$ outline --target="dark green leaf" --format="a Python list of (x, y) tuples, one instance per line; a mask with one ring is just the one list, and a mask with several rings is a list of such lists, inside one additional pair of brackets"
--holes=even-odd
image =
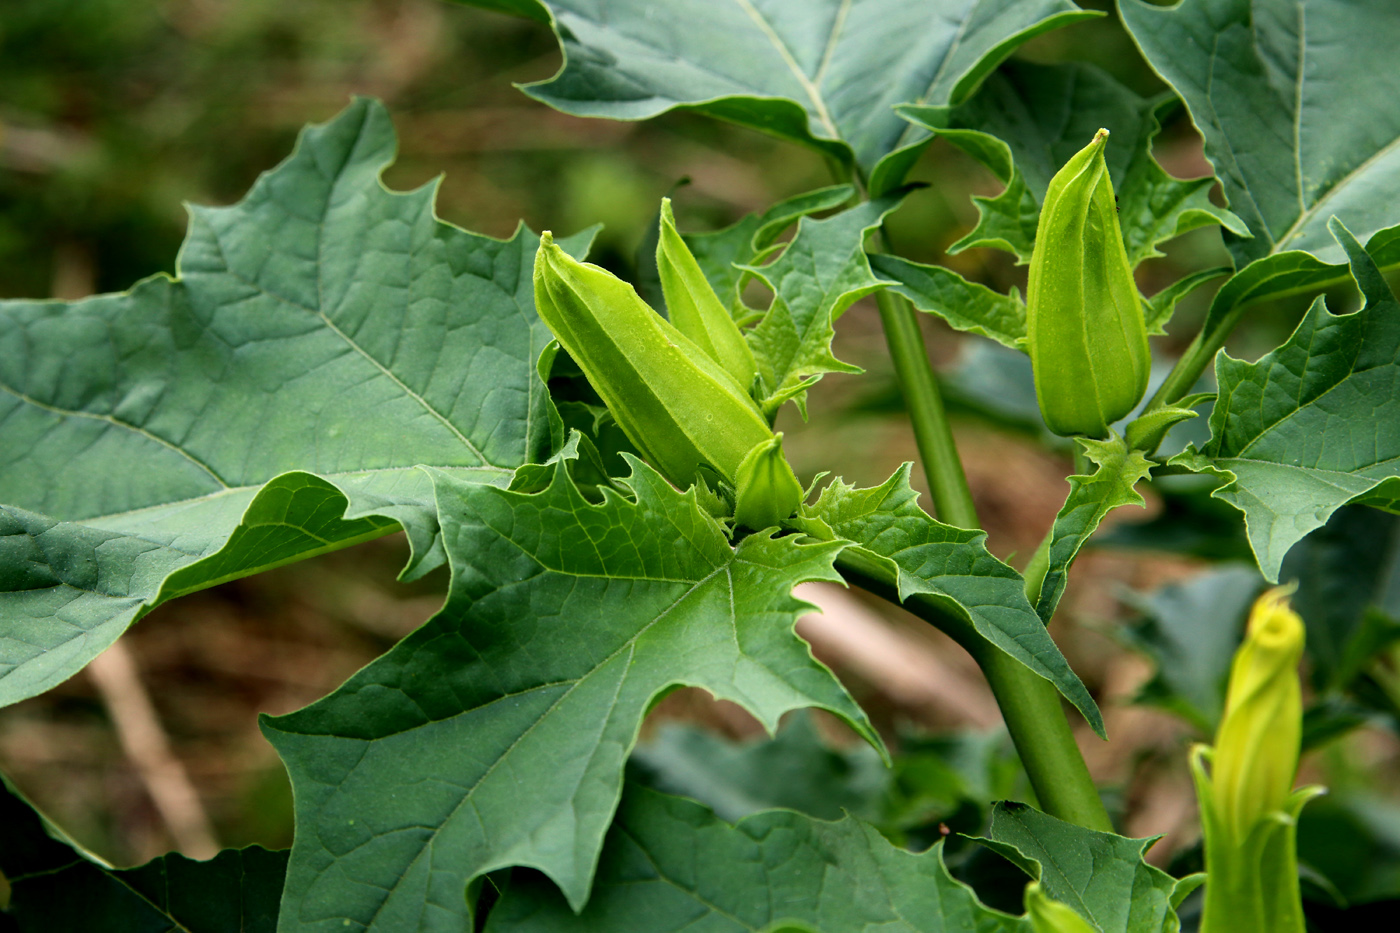
[(650, 702), (672, 685), (694, 685), (745, 706), (771, 731), (789, 709), (827, 707), (878, 744), (865, 716), (792, 628), (804, 605), (790, 595), (794, 584), (836, 577), (831, 562), (844, 543), (798, 545), (794, 537), (749, 536), (732, 549), (720, 525), (701, 508), (694, 491), (679, 494), (645, 464), (632, 460), (635, 503), (606, 488), (600, 505), (583, 499), (561, 462), (548, 489), (530, 496), (433, 473), (452, 578), (448, 601), (439, 614), (328, 697), (300, 711), (262, 723), (291, 772), (298, 817), (285, 903), (297, 911), (282, 931), (338, 931), (347, 923), (394, 933), (463, 929), (469, 909), (464, 893), (470, 881), (498, 868), (529, 865), (551, 876), (575, 908), (583, 905), (621, 788), (623, 767)]
[(1156, 669), (1152, 680), (1141, 690), (1137, 701), (1163, 707), (1191, 722), (1202, 735), (1212, 735), (1222, 713), (1228, 672), (1249, 609), (1265, 582), (1252, 567), (1230, 566), (1200, 574), (1185, 582), (1167, 585), (1148, 595), (1131, 595), (1128, 600), (1144, 617), (1122, 632), (1126, 642), (1143, 651), (1153, 662)]
[(910, 464), (906, 464), (881, 486), (861, 490), (838, 480), (826, 487), (814, 505), (804, 506), (793, 525), (818, 538), (849, 540), (873, 557), (894, 567), (901, 600), (917, 592), (933, 598), (952, 614), (971, 623), (976, 635), (1052, 682), (1102, 736), (1103, 725), (1099, 710), (1083, 684), (1070, 668), (1024, 594), (1025, 583), (1021, 575), (986, 551), (985, 532), (957, 528), (935, 521), (916, 505), (918, 494), (909, 486)]
[(1230, 481), (1213, 493), (1244, 512), (1252, 546), (1266, 578), (1276, 580), (1285, 554), (1301, 537), (1324, 524), (1337, 507), (1353, 500), (1390, 504), (1400, 483), (1400, 401), (1392, 390), (1400, 374), (1400, 306), (1373, 260), (1339, 222), (1333, 228), (1351, 257), (1351, 270), (1365, 298), (1365, 306), (1353, 315), (1333, 316), (1319, 297), (1285, 345), (1252, 364), (1220, 354), (1215, 369), (1220, 394), (1211, 416), (1212, 437), (1201, 453), (1192, 448), (1172, 460), (1193, 470), (1220, 476)]
[(729, 227), (713, 232), (683, 234), (683, 238), (716, 293), (738, 318), (748, 314), (741, 301), (742, 285), (749, 274), (740, 268), (755, 263), (790, 225), (808, 215), (839, 207), (850, 199), (855, 189), (848, 185), (837, 185), (796, 196), (778, 203), (762, 212), (747, 215)]
[[(407, 194), (389, 193), (378, 179), (395, 152), (395, 135), (382, 105), (360, 99), (332, 122), (306, 130), (293, 155), (232, 208), (194, 208), (176, 279), (156, 275), (125, 292), (77, 302), (0, 302), (0, 673), (0, 703), (35, 695), (72, 675), (156, 604), (183, 593), (404, 528), (415, 551), (408, 573), (419, 574), (442, 562), (431, 481), (416, 465), (431, 464), (473, 482), (505, 483), (514, 467), (547, 453), (551, 440), (546, 394), (533, 366), (550, 334), (534, 316), (531, 282), (535, 238), (522, 228), (507, 242), (471, 234), (435, 219), (432, 186)], [(586, 237), (570, 241), (575, 253), (585, 249)]]
[(907, 297), (917, 310), (935, 314), (957, 330), (987, 337), (1013, 350), (1020, 350), (1026, 335), (1026, 311), (1024, 303), (1015, 289), (1006, 296), (983, 285), (969, 282), (954, 271), (941, 266), (920, 264), (890, 254), (877, 254), (870, 257), (871, 266), (876, 273), (895, 282), (891, 289)]
[(794, 929), (838, 933), (1030, 933), (1027, 921), (985, 908), (970, 889), (951, 878), (942, 862), (942, 843), (919, 855), (896, 849), (874, 829), (849, 817), (837, 823), (819, 822), (789, 810), (769, 810), (728, 826), (699, 804), (631, 786), (609, 834), (592, 899), (577, 917), (564, 899), (542, 879), (517, 874), (487, 925), (490, 933), (557, 933), (564, 931), (668, 933), (682, 929), (721, 933)]
[[(1100, 14), (1080, 10), (1068, 0), (740, 0), (732, 4), (690, 0), (658, 4), (644, 0), (547, 0), (515, 0), (508, 8), (539, 20), (549, 10), (565, 61), (555, 77), (523, 87), (533, 97), (569, 114), (623, 120), (643, 120), (676, 108), (691, 109), (814, 147), (869, 174), (876, 195), (896, 186), (927, 134), (900, 121), (892, 107), (908, 100), (943, 106), (964, 101), (1003, 59), (1033, 36)], [(504, 0), (460, 0), (502, 10)]]
[(886, 286), (872, 274), (864, 244), (868, 234), (882, 223), (884, 217), (899, 206), (906, 192), (902, 190), (821, 220), (802, 217), (796, 235), (776, 260), (766, 265), (744, 267), (762, 280), (775, 293), (771, 306), (747, 337), (755, 355), (767, 394), (761, 403), (769, 416), (788, 399), (795, 399), (805, 415), (805, 389), (826, 372), (861, 372), (858, 368), (837, 360), (830, 351), (835, 321), (854, 301)]
[(1344, 688), (1380, 650), (1400, 634), (1400, 517), (1362, 506), (1347, 506), (1337, 510), (1323, 527), (1308, 535), (1293, 548), (1281, 568), (1280, 579), (1299, 583), (1291, 604), (1307, 623), (1307, 652), (1311, 658), (1314, 681), (1319, 689)]
[(1323, 288), (1347, 279), (1346, 256), (1326, 230), (1329, 218), (1336, 215), (1367, 244), (1367, 248), (1382, 269), (1400, 264), (1400, 227), (1394, 226), (1393, 206), (1400, 194), (1400, 97), (1387, 87), (1394, 47), (1400, 40), (1400, 20), (1387, 0), (1306, 8), (1289, 0), (1186, 0), (1168, 8), (1138, 0), (1120, 2), (1122, 19), (1150, 63), (1180, 93), (1205, 141), (1205, 154), (1216, 170), (1231, 209), (1247, 223), (1254, 238), (1227, 240), (1240, 272), (1216, 293), (1202, 331), (1208, 341), (1232, 327), (1242, 307), (1254, 301)]
[(1040, 880), (1049, 896), (1068, 905), (1104, 933), (1174, 933), (1178, 928), (1173, 904), (1179, 881), (1143, 861), (1143, 855), (1156, 839), (1134, 839), (1082, 828), (1059, 820), (1023, 804), (999, 803), (994, 810), (989, 834), (997, 849)]
[(7, 779), (0, 788), (0, 825), (5, 826), (0, 855), (0, 873), (10, 882), (10, 912), (24, 933), (165, 933), (176, 930), (186, 933), (274, 933), (287, 860), (286, 851), (269, 851), (258, 846), (225, 850), (203, 863), (173, 852), (134, 869), (114, 869), (78, 847), (28, 804)]

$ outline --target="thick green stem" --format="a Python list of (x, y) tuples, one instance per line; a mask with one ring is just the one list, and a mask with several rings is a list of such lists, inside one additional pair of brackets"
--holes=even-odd
[(886, 338), (909, 413), (921, 459), (928, 481), (936, 516), (945, 523), (965, 528), (979, 528), (976, 512), (943, 403), (936, 376), (932, 369), (915, 311), (902, 297), (886, 290), (877, 293), (877, 302)]
[(936, 598), (921, 593), (900, 601), (893, 565), (852, 547), (838, 556), (837, 567), (846, 579), (903, 607), (948, 634), (974, 657), (983, 671), (1001, 709), (1002, 715), (1042, 808), (1050, 815), (1092, 829), (1112, 832), (1112, 825), (1073, 736), (1059, 693), (1052, 684), (986, 640), (966, 617), (950, 610)]
[[(1111, 823), (1077, 746), (1056, 687), (987, 641), (964, 615), (950, 611), (935, 598), (916, 593), (901, 601), (893, 565), (850, 547), (836, 561), (845, 578), (902, 606), (950, 635), (972, 655), (985, 673), (1038, 799), (1048, 814), (1095, 830), (1112, 831)], [(948, 524), (966, 528), (981, 527), (915, 311), (903, 297), (886, 290), (876, 293), (877, 306), (913, 428), (937, 517)], [(1038, 590), (1044, 575), (1044, 568), (1034, 586)]]

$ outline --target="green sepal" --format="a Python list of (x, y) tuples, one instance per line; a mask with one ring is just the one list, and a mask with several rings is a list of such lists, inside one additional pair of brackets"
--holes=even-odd
[(751, 387), (759, 371), (754, 356), (729, 310), (723, 304), (701, 269), (696, 259), (677, 230), (669, 198), (662, 198), (659, 233), (656, 251), (656, 263), (662, 291), (671, 323), (732, 376), (741, 387)]
[(1170, 429), (1177, 424), (1198, 416), (1194, 407), (1214, 397), (1214, 393), (1197, 393), (1182, 399), (1170, 406), (1150, 410), (1127, 424), (1124, 435), (1128, 449), (1151, 454), (1159, 446)]
[(1024, 902), (1027, 915), (1034, 933), (1096, 933), (1096, 929), (1070, 907), (1052, 899), (1044, 890), (1039, 881), (1035, 881), (1027, 885), (1024, 894)]
[(739, 465), (736, 486), (735, 519), (737, 524), (755, 530), (776, 526), (795, 512), (803, 500), (804, 491), (782, 452), (782, 433), (778, 434), (755, 446)]

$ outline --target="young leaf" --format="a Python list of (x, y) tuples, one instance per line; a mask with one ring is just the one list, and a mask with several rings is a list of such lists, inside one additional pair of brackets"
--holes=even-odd
[(771, 306), (748, 336), (767, 394), (760, 404), (770, 416), (786, 401), (794, 398), (805, 417), (805, 389), (823, 373), (861, 371), (838, 360), (830, 353), (835, 321), (853, 302), (886, 286), (872, 274), (864, 244), (868, 234), (882, 223), (884, 217), (899, 206), (906, 192), (902, 190), (821, 220), (800, 219), (796, 236), (776, 260), (766, 265), (744, 267), (762, 280), (775, 293)]
[(1111, 510), (1126, 505), (1146, 506), (1143, 498), (1135, 489), (1136, 483), (1148, 477), (1152, 464), (1139, 450), (1130, 449), (1116, 432), (1108, 440), (1076, 439), (1085, 453), (1098, 467), (1092, 475), (1073, 475), (1068, 478), (1071, 490), (1054, 523), (1049, 551), (1049, 564), (1036, 604), (1037, 614), (1048, 623), (1052, 617), (1067, 584), (1069, 568), (1084, 544)]
[(742, 285), (749, 274), (742, 267), (755, 263), (788, 227), (803, 217), (839, 207), (850, 199), (856, 189), (848, 185), (836, 185), (795, 196), (778, 203), (760, 213), (749, 214), (725, 229), (703, 233), (683, 233), (682, 237), (716, 293), (738, 318), (747, 312), (741, 301)]
[(459, 928), (468, 921), (467, 883), (498, 867), (531, 866), (549, 874), (575, 910), (586, 902), (600, 848), (621, 791), (623, 765), (650, 703), (672, 685), (694, 685), (743, 705), (771, 730), (788, 710), (815, 705), (836, 712), (872, 743), (879, 742), (861, 710), (792, 630), (804, 606), (790, 594), (802, 580), (837, 579), (831, 564), (844, 542), (805, 545), (755, 534), (731, 549), (721, 526), (702, 509), (695, 492), (679, 493), (647, 466), (633, 458), (633, 502), (604, 487), (600, 505), (587, 502), (559, 463), (550, 487), (532, 496), (433, 473), (453, 582), (441, 613), (321, 701), (287, 716), (262, 720), (264, 731), (286, 762), (294, 786), (298, 829), (288, 873), (283, 931), (340, 931), (346, 922), (376, 932)]
[[(505, 484), (514, 468), (545, 453), (551, 441), (546, 393), (533, 365), (550, 334), (534, 316), (531, 276), (536, 238), (523, 228), (508, 242), (471, 234), (435, 219), (431, 186), (408, 194), (389, 193), (378, 178), (393, 156), (395, 136), (382, 105), (362, 98), (331, 122), (305, 130), (292, 157), (258, 181), (243, 202), (228, 208), (194, 208), (176, 279), (156, 275), (127, 292), (78, 302), (0, 302), (0, 628), (0, 704), (37, 694), (72, 675), (156, 604), (185, 592), (404, 528), (415, 551), (409, 573), (420, 574), (442, 562), (431, 482), (415, 465), (432, 464), (465, 480)], [(586, 238), (569, 241), (581, 253)]]
[[(872, 254), (869, 260), (875, 273), (893, 280), (892, 289), (910, 300), (916, 309), (935, 314), (957, 330), (987, 337), (1012, 350), (1021, 350), (1026, 334), (1026, 307), (1014, 287), (1009, 295), (1004, 295), (978, 283), (972, 283), (947, 267), (921, 264), (891, 254)], [(1033, 231), (1037, 213), (1031, 214), (1031, 230)]]
[(1143, 855), (1156, 839), (1134, 839), (1088, 829), (1066, 823), (1023, 804), (1001, 802), (994, 809), (987, 843), (1040, 881), (1048, 895), (1068, 905), (1104, 933), (1174, 933), (1179, 927), (1174, 908), (1182, 896), (1200, 883), (1199, 879), (1177, 879), (1143, 861)]
[(1285, 554), (1304, 535), (1323, 524), (1338, 507), (1350, 501), (1374, 501), (1390, 507), (1400, 484), (1400, 403), (1391, 390), (1400, 374), (1400, 306), (1373, 260), (1344, 226), (1336, 221), (1332, 230), (1349, 254), (1352, 274), (1365, 298), (1365, 307), (1351, 315), (1335, 316), (1319, 297), (1285, 345), (1252, 364), (1220, 354), (1215, 365), (1220, 394), (1210, 419), (1213, 436), (1202, 452), (1191, 447), (1170, 462), (1230, 480), (1213, 494), (1244, 512), (1252, 548), (1267, 579), (1276, 581)]
[(896, 186), (929, 135), (899, 121), (891, 107), (914, 99), (938, 106), (960, 103), (1013, 50), (1036, 35), (1100, 14), (1080, 10), (1068, 0), (901, 0), (853, 4), (848, 0), (781, 0), (775, 3), (653, 3), (646, 0), (623, 0), (602, 6), (580, 0), (459, 0), (551, 21), (565, 61), (554, 78), (524, 86), (525, 93), (568, 114), (623, 120), (643, 120), (676, 108), (690, 109), (808, 145), (867, 174), (877, 195)]
[(1160, 118), (1177, 105), (1172, 95), (1142, 98), (1096, 66), (1080, 63), (1047, 66), (1015, 61), (1000, 69), (969, 102), (954, 109), (907, 105), (898, 109), (906, 119), (937, 133), (988, 167), (1006, 187), (996, 198), (974, 197), (981, 215), (978, 227), (948, 250), (954, 253), (977, 245), (1001, 248), (1016, 254), (1020, 263), (1030, 261), (1039, 206), (1053, 174), (1102, 126), (1114, 135), (1105, 155), (1119, 201), (1119, 217), (1130, 263), (1134, 266), (1157, 254), (1157, 244), (1203, 225), (1220, 224), (1239, 236), (1249, 236), (1243, 221), (1208, 200), (1214, 178), (1177, 179), (1167, 174), (1152, 156), (1152, 144), (1160, 130)]
[(593, 896), (579, 916), (543, 879), (517, 874), (487, 922), (488, 933), (521, 933), (525, 931), (663, 933), (686, 928), (710, 933), (754, 933), (787, 929), (839, 933), (1030, 933), (1028, 921), (984, 907), (971, 889), (950, 877), (943, 862), (941, 841), (920, 855), (897, 849), (872, 828), (851, 817), (827, 824), (788, 810), (768, 810), (730, 826), (694, 802), (631, 785), (606, 843)]
[(931, 597), (955, 616), (969, 622), (977, 637), (1003, 651), (1055, 685), (1102, 736), (1102, 720), (1096, 704), (1056, 646), (1024, 594), (1024, 579), (1013, 569), (993, 556), (985, 547), (985, 532), (957, 528), (935, 521), (916, 505), (918, 494), (909, 486), (910, 464), (905, 464), (881, 486), (859, 490), (839, 480), (825, 488), (814, 505), (804, 507), (792, 524), (814, 537), (848, 540), (873, 557), (895, 568), (900, 600), (916, 593)]
[(192, 933), (272, 933), (276, 929), (279, 901), (287, 859), (286, 851), (269, 851), (259, 846), (224, 850), (208, 861), (195, 861), (174, 852), (132, 869), (115, 869), (78, 847), (29, 804), (5, 777), (0, 776), (0, 824), (5, 826), (4, 846), (0, 846), (0, 871), (11, 887), (7, 913), (25, 930), (42, 930), (46, 933), (87, 933), (94, 930), (119, 930), (134, 933), (164, 933), (173, 929)]

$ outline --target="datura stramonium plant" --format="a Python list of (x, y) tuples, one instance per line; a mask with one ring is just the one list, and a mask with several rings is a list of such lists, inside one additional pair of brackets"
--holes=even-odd
[(1298, 668), (1304, 648), (1305, 630), (1302, 620), (1288, 605), (1289, 588), (1279, 587), (1261, 595), (1252, 608), (1244, 641), (1232, 662), (1225, 709), (1212, 750), (1199, 745), (1193, 750), (1192, 765), (1204, 825), (1207, 885), (1201, 933), (1305, 933), (1296, 863), (1296, 819), (1304, 804), (1323, 789), (1314, 787), (1292, 790), (1300, 753), (1302, 708)]
[(537, 312), (598, 393), (629, 440), (652, 466), (679, 488), (689, 487), (706, 467), (734, 490), (736, 523), (752, 529), (771, 527), (793, 513), (801, 502), (802, 488), (782, 453), (781, 434), (775, 434), (740, 379), (752, 380), (757, 368), (741, 332), (702, 274), (696, 261), (675, 230), (665, 204), (658, 258), (664, 295), (675, 319), (669, 322), (644, 302), (631, 286), (600, 267), (575, 260), (555, 244), (550, 232), (543, 233), (533, 272)]
[(1110, 176), (1103, 156), (1109, 133), (1101, 128), (1088, 146), (1071, 157), (1050, 182), (1039, 219), (1030, 267), (1027, 294), (1027, 342), (1041, 414), (1050, 430), (1062, 436), (1108, 437), (1109, 425), (1128, 414), (1144, 396), (1151, 364), (1144, 313), (1122, 238)]

